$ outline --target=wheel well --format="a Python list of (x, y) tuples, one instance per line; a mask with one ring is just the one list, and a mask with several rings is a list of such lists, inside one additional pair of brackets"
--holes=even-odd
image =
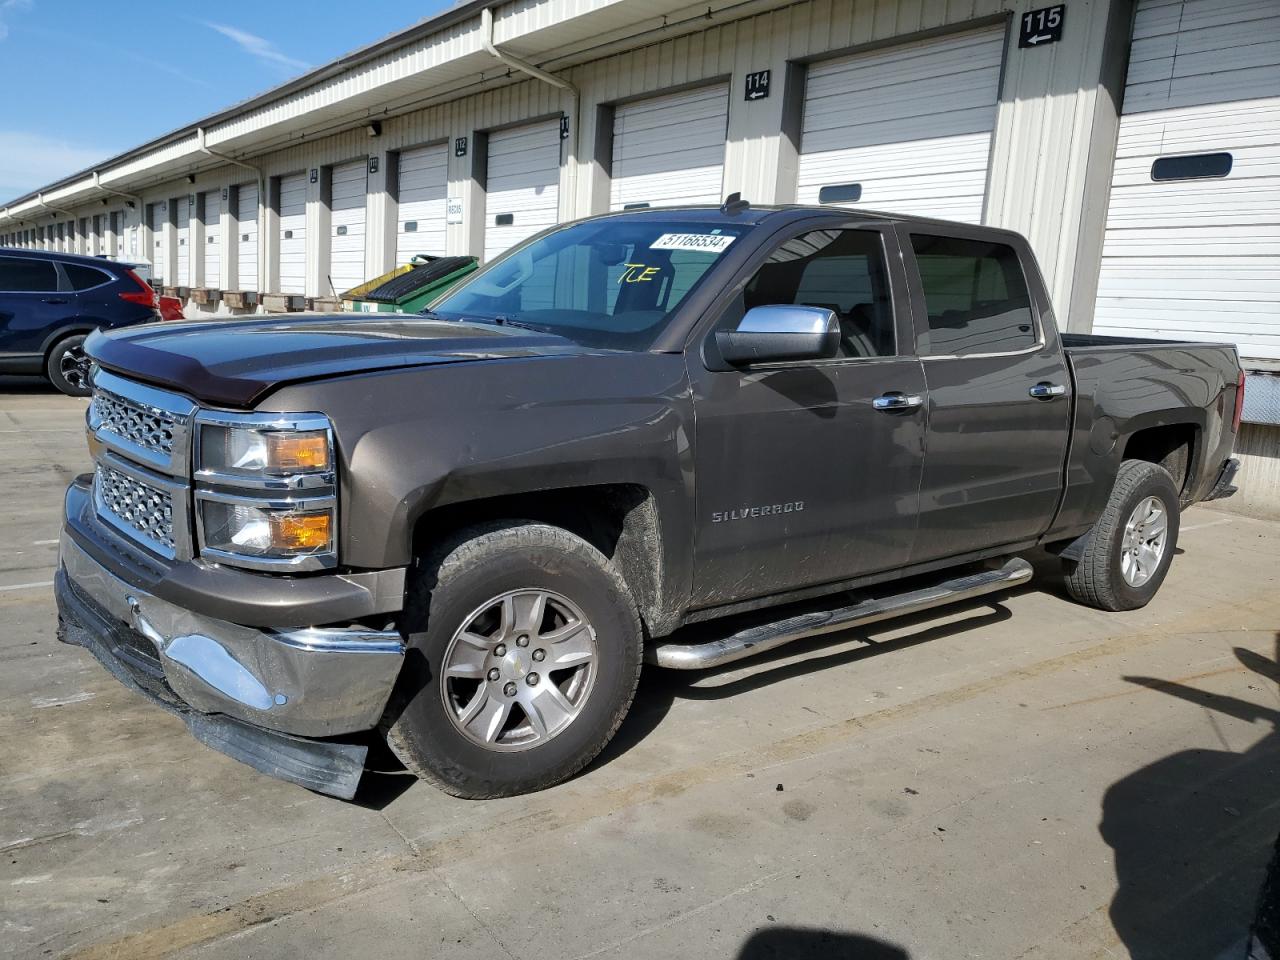
[(1181, 492), (1185, 492), (1195, 449), (1197, 427), (1192, 424), (1172, 424), (1143, 429), (1133, 434), (1129, 439), (1124, 450), (1123, 459), (1135, 459), (1157, 464), (1170, 473)]
[(467, 527), (497, 520), (530, 520), (563, 528), (592, 544), (616, 565), (637, 603), (643, 621), (648, 627), (665, 622), (662, 588), (663, 562), (657, 508), (652, 494), (641, 485), (609, 484), (541, 491), (489, 498), (445, 506), (428, 512), (419, 519), (414, 530), (414, 555), (421, 556), (431, 544)]
[(75, 336), (86, 336), (96, 328), (90, 326), (82, 328), (75, 328), (65, 329), (56, 334), (47, 344), (43, 353), (44, 362), (46, 366), (53, 353), (60, 344), (69, 338)]

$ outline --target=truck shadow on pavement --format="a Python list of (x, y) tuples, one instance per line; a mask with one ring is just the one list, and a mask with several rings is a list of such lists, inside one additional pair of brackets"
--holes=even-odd
[(823, 929), (776, 926), (756, 930), (743, 944), (735, 960), (911, 960), (908, 952), (897, 945), (866, 935), (845, 933)]
[[(725, 667), (696, 671), (665, 670), (651, 667), (645, 668), (632, 708), (610, 744), (587, 769), (611, 762), (645, 740), (662, 722), (676, 700), (714, 701), (731, 698), (769, 685), (888, 654), (988, 627), (1012, 618), (1012, 613), (997, 599), (988, 597), (882, 623), (869, 628), (856, 628), (800, 640)], [(875, 634), (891, 630), (897, 633), (916, 627), (921, 628), (883, 641), (874, 639)], [(717, 683), (715, 678), (745, 669), (750, 673)], [(960, 620), (937, 624), (938, 616), (968, 614)], [(829, 653), (820, 652), (835, 645), (841, 648)], [(849, 642), (859, 642), (862, 646), (846, 647)]]
[[(1205, 691), (1181, 683), (1139, 676), (1125, 676), (1130, 683), (1179, 698), (1204, 709), (1225, 749), (1185, 749), (1147, 765), (1113, 784), (1103, 797), (1100, 833), (1114, 851), (1118, 887), (1110, 907), (1110, 919), (1118, 937), (1135, 960), (1173, 960), (1244, 956), (1244, 943), (1280, 823), (1280, 709), (1276, 709), (1276, 686), (1280, 681), (1280, 633), (1272, 661), (1244, 648), (1234, 648), (1235, 659), (1258, 678), (1248, 685), (1266, 705)], [(1231, 750), (1216, 728), (1218, 715), (1271, 726), (1271, 733), (1241, 752)]]

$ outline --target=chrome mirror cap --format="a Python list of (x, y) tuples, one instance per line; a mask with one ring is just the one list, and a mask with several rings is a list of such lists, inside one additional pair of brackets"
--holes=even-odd
[(754, 364), (829, 359), (838, 355), (840, 342), (840, 324), (835, 312), (825, 308), (796, 305), (763, 305), (748, 310), (734, 331), (718, 331), (715, 337), (715, 345), (724, 363), (732, 367)]

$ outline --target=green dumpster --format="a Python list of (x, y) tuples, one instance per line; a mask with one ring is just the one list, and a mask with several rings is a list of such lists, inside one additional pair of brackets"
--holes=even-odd
[(459, 256), (451, 257), (415, 256), (411, 262), (342, 294), (344, 309), (356, 312), (374, 313), (378, 312), (415, 313), (420, 311), (460, 280), (478, 267), (476, 258)]

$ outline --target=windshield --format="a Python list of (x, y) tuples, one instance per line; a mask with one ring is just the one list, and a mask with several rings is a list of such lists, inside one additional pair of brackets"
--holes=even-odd
[(510, 252), (433, 306), (431, 313), (448, 319), (473, 320), (510, 324), (560, 335), (585, 345), (609, 349), (643, 350), (651, 346), (675, 310), (747, 227), (714, 221), (608, 218), (568, 226)]

